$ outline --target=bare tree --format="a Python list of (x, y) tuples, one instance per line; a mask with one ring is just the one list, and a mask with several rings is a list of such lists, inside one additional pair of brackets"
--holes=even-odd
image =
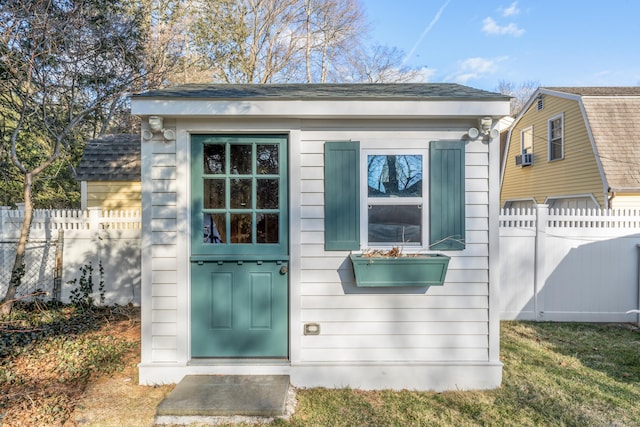
[(511, 96), (512, 97), (510, 106), (511, 116), (516, 117), (520, 112), (532, 95), (540, 85), (539, 81), (530, 80), (522, 82), (517, 86), (512, 82), (501, 80), (498, 84), (496, 91), (502, 94)]
[(301, 0), (201, 0), (198, 9), (194, 11), (193, 36), (195, 48), (206, 61), (212, 72), (212, 80), (228, 83), (267, 83), (275, 81), (291, 81), (299, 69), (297, 59), (303, 48), (301, 25), (304, 21)]
[[(139, 21), (143, 16), (132, 12), (130, 3), (107, 0), (4, 0), (0, 5), (0, 55), (2, 62), (0, 85), (0, 109), (8, 113), (10, 118), (5, 125), (11, 160), (22, 176), (25, 214), (11, 275), (2, 304), (2, 312), (9, 313), (24, 269), (24, 256), (33, 214), (33, 185), (38, 176), (74, 147), (98, 113), (111, 110), (132, 88), (139, 87), (144, 79), (140, 69), (140, 59), (143, 55)], [(36, 147), (37, 155), (25, 156)]]
[(351, 74), (350, 80), (355, 81), (371, 83), (400, 83), (417, 82), (422, 79), (420, 69), (405, 66), (401, 66), (404, 55), (402, 51), (394, 47), (376, 45), (363, 48), (359, 54), (352, 57), (348, 68)]
[(396, 49), (378, 46), (367, 48), (369, 28), (363, 8), (358, 0), (199, 0), (197, 8), (192, 8), (193, 19), (190, 27), (192, 46), (211, 71), (213, 81), (228, 83), (244, 83), (305, 82), (312, 83), (341, 82), (390, 82), (413, 81), (418, 79), (419, 71), (401, 66), (403, 53)]
[(337, 81), (342, 81), (351, 58), (357, 53), (364, 42), (368, 28), (363, 10), (357, 0), (306, 0), (305, 6), (307, 19), (305, 59), (308, 83), (318, 82), (325, 83), (330, 80)]
[(144, 60), (145, 66), (151, 70), (146, 82), (147, 87), (154, 88), (189, 83), (203, 83), (212, 81), (212, 74), (208, 65), (198, 53), (192, 43), (194, 22), (198, 7), (192, 0), (142, 0), (142, 5), (146, 19), (144, 24), (147, 36), (145, 41)]

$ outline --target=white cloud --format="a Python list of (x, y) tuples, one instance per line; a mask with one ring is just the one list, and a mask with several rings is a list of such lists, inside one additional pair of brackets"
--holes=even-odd
[(473, 79), (477, 79), (479, 76), (476, 74), (472, 73), (468, 73), (466, 74), (460, 74), (455, 76), (453, 80), (457, 83), (462, 84), (467, 84), (468, 81)]
[(412, 81), (414, 82), (419, 83), (426, 83), (431, 82), (433, 78), (436, 74), (437, 70), (425, 67), (423, 67), (418, 70), (416, 74), (416, 78)]
[(460, 62), (458, 72), (456, 73), (448, 79), (463, 84), (467, 83), (469, 80), (478, 79), (485, 77), (488, 75), (495, 74), (498, 70), (499, 63), (509, 59), (505, 56), (494, 58), (493, 59), (478, 57), (469, 58)]
[(514, 23), (510, 23), (505, 26), (500, 26), (495, 20), (490, 17), (484, 18), (482, 31), (489, 34), (506, 35), (512, 35), (518, 37), (524, 34), (525, 30), (520, 28)]
[(505, 17), (517, 15), (520, 13), (520, 9), (517, 6), (518, 1), (514, 2), (508, 7), (504, 9), (500, 9), (502, 12), (502, 16)]
[(488, 59), (480, 57), (476, 57), (472, 58), (469, 58), (461, 62), (461, 69), (466, 71), (467, 70), (471, 70), (475, 72), (484, 74), (489, 73), (495, 71), (498, 62), (502, 62), (505, 58), (503, 57), (495, 59)]

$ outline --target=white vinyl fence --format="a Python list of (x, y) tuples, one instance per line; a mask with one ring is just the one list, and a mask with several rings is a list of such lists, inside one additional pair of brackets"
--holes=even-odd
[(639, 264), (640, 254), (640, 211), (630, 210), (550, 210), (547, 205), (538, 205), (532, 210), (502, 210), (500, 214), (500, 280), (501, 318), (506, 320), (577, 321), (602, 322), (638, 322), (638, 315), (625, 313), (629, 310), (640, 308)]
[[(98, 286), (100, 281), (99, 266), (103, 268), (105, 304), (140, 305), (140, 254), (141, 220), (139, 211), (103, 211), (99, 208), (90, 208), (86, 211), (70, 210), (35, 210), (25, 259), (25, 274), (18, 289), (18, 298), (38, 291), (46, 292), (45, 300), (57, 300), (68, 303), (73, 284), (67, 283), (81, 276), (80, 267), (91, 265), (93, 269), (94, 299), (98, 300)], [(0, 299), (5, 295), (10, 278), (24, 213), (21, 209), (13, 210), (0, 206)]]

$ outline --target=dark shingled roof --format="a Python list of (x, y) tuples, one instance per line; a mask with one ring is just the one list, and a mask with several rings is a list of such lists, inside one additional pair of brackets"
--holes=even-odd
[(460, 99), (507, 100), (509, 96), (452, 83), (399, 83), (397, 84), (267, 84), (263, 85), (245, 84), (191, 84), (149, 91), (144, 93), (133, 95), (137, 98), (159, 98), (220, 99), (277, 99), (281, 100), (324, 99), (420, 99), (428, 98), (435, 99)]
[(87, 142), (82, 158), (77, 168), (77, 180), (82, 181), (141, 181), (141, 146), (139, 134), (118, 134), (116, 135), (107, 135)]

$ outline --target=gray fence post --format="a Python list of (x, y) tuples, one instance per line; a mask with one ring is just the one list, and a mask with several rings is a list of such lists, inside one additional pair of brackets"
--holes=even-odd
[(58, 236), (56, 248), (56, 258), (55, 273), (53, 291), (53, 299), (57, 302), (61, 301), (62, 280), (63, 266), (63, 259), (64, 237), (64, 229), (58, 229)]

